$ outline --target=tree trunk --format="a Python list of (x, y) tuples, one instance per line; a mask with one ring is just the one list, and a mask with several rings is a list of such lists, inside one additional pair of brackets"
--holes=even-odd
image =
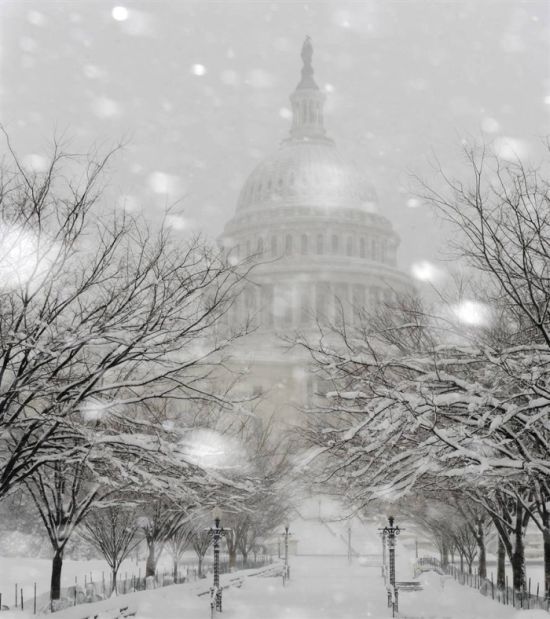
[(545, 582), (545, 595), (547, 598), (550, 597), (550, 528), (546, 527), (543, 533), (543, 544), (544, 560)]
[(524, 549), (523, 528), (523, 509), (518, 503), (515, 516), (514, 545), (514, 549), (511, 560), (513, 575), (513, 586), (516, 591), (520, 591), (524, 589), (526, 584), (525, 561)]
[(448, 563), (449, 552), (449, 548), (444, 539), (442, 543), (441, 560), (441, 565), (445, 567)]
[(504, 590), (506, 581), (505, 570), (506, 550), (504, 544), (499, 534), (498, 538), (497, 555), (497, 588), (500, 590)]
[(202, 569), (203, 557), (199, 555), (198, 558), (198, 574), (199, 578), (202, 578)]
[(148, 554), (146, 562), (146, 571), (145, 576), (147, 577), (151, 576), (155, 576), (156, 569), (155, 548), (155, 544), (155, 542), (148, 543)]
[(460, 571), (463, 572), (464, 572), (464, 556), (462, 552), (460, 554)]
[(51, 585), (50, 592), (50, 596), (52, 600), (57, 600), (60, 598), (61, 584), (61, 576), (63, 560), (63, 550), (56, 550), (52, 562)]
[(486, 552), (485, 541), (485, 537), (483, 525), (482, 521), (478, 521), (477, 526), (477, 532), (476, 539), (478, 546), (479, 551), (478, 564), (478, 569), (479, 577), (483, 579), (487, 579)]
[(248, 557), (248, 553), (246, 552), (242, 552), (243, 562), (243, 568), (246, 569), (246, 566)]
[(546, 503), (543, 503), (541, 517), (543, 529), (542, 531), (543, 541), (544, 571), (545, 576), (544, 581), (545, 598), (550, 598), (550, 514)]
[(111, 593), (113, 592), (118, 593), (117, 588), (117, 570), (113, 568), (111, 578), (112, 576), (112, 586)]
[(237, 555), (236, 548), (232, 546), (229, 550), (229, 568), (230, 570), (236, 566), (236, 559)]
[(513, 574), (513, 586), (516, 591), (520, 591), (524, 589), (526, 580), (525, 577), (525, 563), (523, 553), (523, 548), (514, 551), (511, 562)]
[(176, 558), (174, 558), (173, 561), (173, 577), (175, 583), (177, 581), (178, 571), (178, 562)]

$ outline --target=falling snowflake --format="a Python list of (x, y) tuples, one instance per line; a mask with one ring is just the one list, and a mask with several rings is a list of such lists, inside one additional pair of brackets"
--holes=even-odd
[(525, 141), (519, 139), (508, 137), (503, 137), (495, 140), (493, 148), (496, 154), (501, 158), (510, 161), (517, 161), (526, 157), (528, 153), (528, 147)]
[(443, 276), (443, 272), (437, 267), (427, 260), (416, 262), (411, 265), (411, 272), (413, 276), (420, 281), (433, 282), (440, 280)]
[(461, 322), (467, 325), (476, 326), (482, 326), (489, 323), (490, 315), (489, 307), (477, 301), (465, 300), (452, 308), (454, 316)]
[(128, 19), (129, 13), (128, 9), (126, 7), (122, 6), (117, 6), (113, 8), (111, 13), (113, 18), (117, 21), (124, 21)]
[(181, 216), (177, 215), (168, 215), (166, 218), (166, 225), (176, 231), (181, 231), (187, 228), (187, 224), (185, 219)]
[(198, 64), (193, 64), (191, 68), (191, 73), (194, 75), (199, 76), (203, 76), (206, 74), (207, 70), (205, 66), (197, 63)]
[(481, 126), (482, 130), (486, 133), (497, 133), (500, 129), (500, 125), (496, 119), (489, 117), (487, 117), (482, 120)]
[(150, 188), (157, 194), (174, 194), (178, 192), (179, 186), (179, 177), (159, 171), (156, 171), (149, 175), (148, 182)]
[(103, 119), (107, 119), (115, 117), (120, 115), (122, 110), (120, 105), (115, 101), (107, 97), (103, 96), (95, 99), (92, 103), (92, 109), (95, 115)]

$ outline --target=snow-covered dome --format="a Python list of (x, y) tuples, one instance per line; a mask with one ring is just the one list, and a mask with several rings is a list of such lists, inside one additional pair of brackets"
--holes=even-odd
[(311, 61), (313, 52), (309, 36), (302, 49), (303, 66), (301, 80), (290, 97), (292, 108), (292, 124), (289, 138), (285, 139), (278, 150), (258, 164), (246, 181), (240, 193), (237, 204), (237, 214), (241, 216), (245, 212), (281, 206), (300, 206), (361, 208), (376, 200), (374, 189), (365, 184), (356, 168), (342, 157), (332, 140), (326, 136), (323, 111), (325, 96), (315, 83)]
[(237, 204), (237, 211), (268, 208), (273, 208), (278, 205), (291, 206), (304, 206), (362, 208), (375, 201), (375, 191), (364, 183), (357, 169), (343, 158), (331, 140), (305, 137), (293, 137), (283, 142), (279, 150), (259, 163), (249, 176), (240, 193)]

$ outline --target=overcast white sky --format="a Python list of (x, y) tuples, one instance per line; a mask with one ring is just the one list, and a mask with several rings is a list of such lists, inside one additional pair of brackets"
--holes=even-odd
[(402, 238), (401, 265), (406, 269), (413, 261), (435, 258), (440, 235), (427, 208), (410, 206), (410, 171), (429, 176), (428, 161), (434, 151), (442, 162), (452, 165), (459, 158), (461, 138), (471, 136), (510, 141), (519, 152), (531, 152), (550, 131), (550, 2), (382, 0), (351, 2), (183, 1), (1, 0), (2, 38), (1, 71), (1, 118), (21, 155), (38, 165), (53, 135), (62, 133), (75, 149), (87, 149), (93, 143), (104, 149), (122, 139), (128, 144), (111, 171), (111, 193), (126, 196), (126, 205), (145, 209), (152, 217), (181, 197), (186, 229), (200, 229), (215, 237), (233, 213), (239, 188), (258, 160), (275, 149), (288, 130), (288, 96), (299, 80), (301, 43), (307, 33), (313, 38), (315, 78), (328, 95), (325, 125), (343, 153), (355, 162), (376, 187), (382, 213), (388, 214)]

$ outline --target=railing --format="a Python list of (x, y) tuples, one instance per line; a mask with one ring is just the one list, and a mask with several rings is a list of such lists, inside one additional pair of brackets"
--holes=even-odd
[(252, 569), (262, 567), (272, 562), (271, 556), (263, 555), (257, 555), (256, 559), (250, 558), (246, 560), (241, 559), (237, 559), (232, 567), (230, 567), (228, 558), (220, 559), (220, 565), (219, 563), (220, 574), (229, 573), (233, 569), (239, 570)]
[(464, 572), (452, 565), (443, 566), (438, 559), (431, 557), (418, 558), (415, 568), (415, 575), (423, 571), (434, 570), (441, 574), (446, 574), (453, 577), (459, 583), (476, 589), (483, 595), (492, 599), (504, 605), (510, 605), (518, 609), (539, 609), (550, 612), (550, 595), (542, 596), (538, 594), (538, 586), (537, 593), (530, 592), (530, 580), (529, 587), (518, 591), (513, 588), (508, 586), (502, 587), (497, 587), (492, 579), (483, 578), (476, 574), (472, 574)]

